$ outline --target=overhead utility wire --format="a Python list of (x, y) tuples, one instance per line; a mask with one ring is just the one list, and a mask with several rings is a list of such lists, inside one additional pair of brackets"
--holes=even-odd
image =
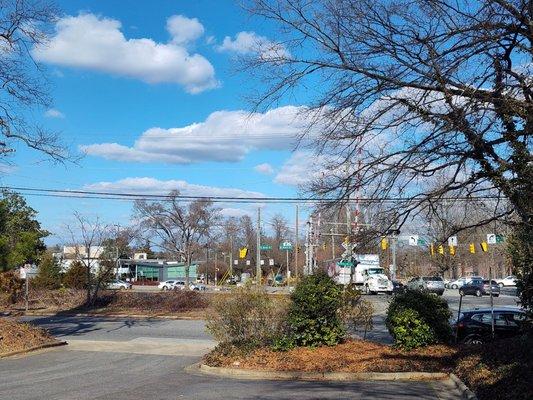
[[(165, 195), (163, 194), (144, 194), (117, 192), (109, 192), (78, 190), (52, 189), (8, 186), (0, 186), (1, 190), (10, 190), (24, 192), (29, 195), (38, 195), (46, 197), (76, 198), (126, 200), (158, 200), (169, 201), (175, 198), (183, 200), (202, 200), (216, 202), (241, 203), (259, 203), (263, 202), (274, 203), (299, 203), (303, 202), (314, 203), (326, 203), (351, 202), (343, 198), (314, 198), (282, 197), (220, 196)], [(442, 197), (438, 200), (453, 200), (466, 201), (479, 200), (502, 199), (502, 196), (489, 196), (485, 195), (468, 197), (464, 196), (454, 197)], [(396, 197), (386, 197), (382, 198), (360, 198), (359, 202), (374, 202), (378, 201), (387, 202), (399, 202), (412, 200), (414, 198)]]

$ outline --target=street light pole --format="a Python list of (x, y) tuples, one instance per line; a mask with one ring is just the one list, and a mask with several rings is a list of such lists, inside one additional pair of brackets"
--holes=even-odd
[(261, 211), (260, 207), (258, 207), (257, 214), (257, 227), (256, 260), (256, 280), (257, 284), (261, 284), (261, 278), (262, 273), (261, 268), (261, 249), (260, 251), (261, 243)]

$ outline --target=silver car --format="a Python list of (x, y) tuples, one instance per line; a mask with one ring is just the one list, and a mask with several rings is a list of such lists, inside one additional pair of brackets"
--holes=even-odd
[(445, 289), (444, 282), (442, 278), (438, 276), (426, 276), (424, 277), (415, 277), (410, 280), (407, 284), (407, 288), (414, 290), (426, 290), (432, 293), (438, 294), (439, 296), (443, 295)]

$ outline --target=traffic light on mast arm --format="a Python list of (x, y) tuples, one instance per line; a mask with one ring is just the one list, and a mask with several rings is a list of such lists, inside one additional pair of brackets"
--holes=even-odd
[(381, 243), (380, 241), (381, 249), (383, 250), (387, 250), (388, 246), (389, 242), (388, 244), (388, 239), (386, 237), (382, 237), (384, 238), (381, 238)]
[(475, 254), (475, 245), (474, 243), (470, 243), (469, 246), (469, 251), (471, 254)]
[(481, 241), (480, 246), (483, 252), (487, 252), (488, 250), (488, 246), (487, 242), (482, 242)]

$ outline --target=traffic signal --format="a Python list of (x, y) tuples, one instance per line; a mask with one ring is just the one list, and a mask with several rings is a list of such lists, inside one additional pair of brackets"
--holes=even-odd
[(381, 239), (381, 249), (383, 250), (387, 250), (388, 246), (388, 239), (384, 237), (384, 238)]
[(475, 245), (476, 244), (472, 243), (470, 244), (469, 245), (469, 251), (471, 254), (475, 254)]
[(438, 253), (442, 255), (444, 255), (444, 249), (443, 245), (439, 245), (438, 248)]
[(483, 252), (487, 252), (488, 250), (488, 246), (487, 242), (481, 242), (480, 245)]
[(434, 244), (430, 244), (430, 255), (432, 256), (436, 255), (435, 254)]
[(248, 251), (248, 250), (246, 247), (239, 250), (239, 257), (242, 259), (246, 258)]
[(324, 251), (325, 249), (326, 251), (327, 246), (326, 243), (323, 243), (322, 247)]
[(449, 246), (449, 254), (453, 256), (457, 253), (456, 252), (455, 246)]

